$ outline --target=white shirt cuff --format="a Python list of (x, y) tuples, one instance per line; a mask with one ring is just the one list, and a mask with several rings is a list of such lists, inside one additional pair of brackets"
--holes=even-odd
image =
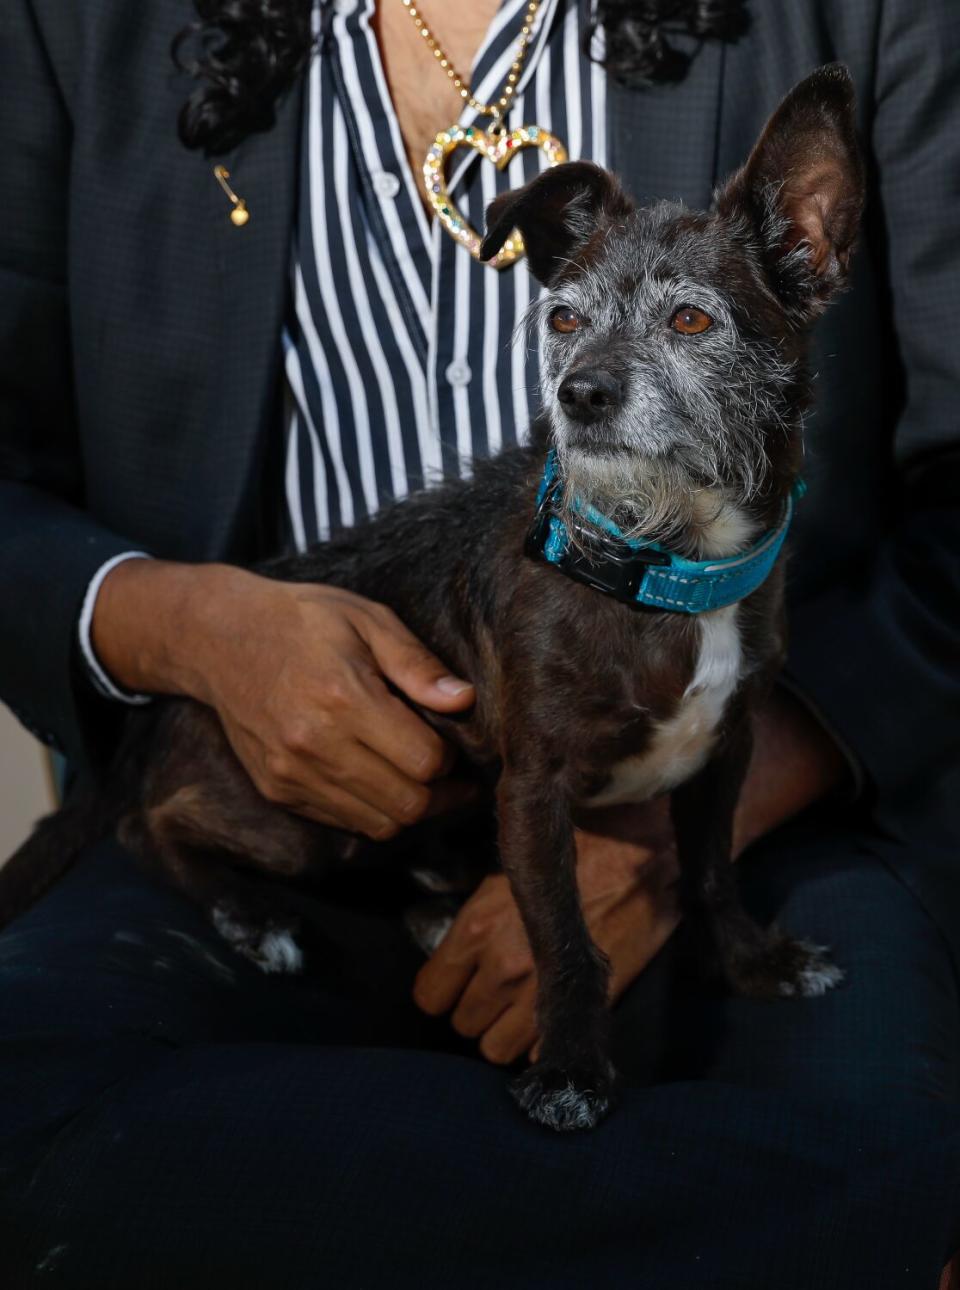
[(85, 594), (78, 625), (79, 644), (92, 682), (99, 693), (105, 697), (132, 705), (141, 705), (151, 702), (151, 696), (129, 692), (119, 687), (109, 676), (96, 656), (91, 639), (91, 628), (97, 597), (103, 582), (108, 574), (118, 565), (130, 559), (147, 559), (152, 558), (144, 551), (130, 551), (115, 556), (102, 565), (91, 580)]

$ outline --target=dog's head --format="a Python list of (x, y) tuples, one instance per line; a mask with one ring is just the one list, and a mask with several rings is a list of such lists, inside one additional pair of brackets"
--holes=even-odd
[(590, 496), (625, 497), (640, 473), (673, 477), (676, 487), (721, 488), (744, 501), (763, 485), (774, 441), (796, 434), (807, 390), (802, 361), (804, 332), (845, 280), (863, 203), (863, 170), (856, 141), (852, 82), (844, 67), (823, 67), (795, 88), (773, 114), (745, 166), (717, 191), (712, 211), (700, 214), (668, 202), (638, 210), (609, 173), (590, 163), (572, 163), (548, 170), (522, 189), (499, 196), (490, 206), (482, 256), (494, 255), (514, 227), (522, 231), (531, 271), (549, 288), (533, 313), (540, 332), (543, 400), (565, 474)]

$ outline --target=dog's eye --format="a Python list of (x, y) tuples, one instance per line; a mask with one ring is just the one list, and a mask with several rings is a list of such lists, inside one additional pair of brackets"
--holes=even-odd
[(703, 311), (693, 306), (685, 305), (677, 309), (672, 318), (670, 324), (671, 328), (682, 335), (696, 335), (705, 332), (712, 326), (713, 320)]
[(550, 324), (553, 330), (563, 334), (569, 334), (578, 330), (581, 325), (581, 318), (574, 310), (568, 307), (562, 306), (553, 310), (550, 316)]

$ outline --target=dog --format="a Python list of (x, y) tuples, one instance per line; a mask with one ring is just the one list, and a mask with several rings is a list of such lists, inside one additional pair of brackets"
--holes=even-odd
[[(533, 1120), (558, 1131), (591, 1128), (611, 1109), (617, 1080), (607, 1053), (608, 964), (589, 936), (577, 898), (573, 821), (575, 809), (671, 796), (683, 909), (709, 960), (732, 991), (758, 998), (819, 995), (842, 977), (823, 949), (754, 923), (741, 907), (731, 861), (732, 818), (751, 752), (751, 711), (778, 674), (784, 649), (782, 545), (792, 508), (801, 457), (801, 421), (812, 391), (804, 356), (809, 328), (846, 280), (863, 204), (863, 168), (856, 140), (853, 88), (845, 68), (834, 64), (800, 82), (773, 114), (744, 166), (718, 189), (711, 210), (699, 213), (668, 202), (638, 209), (611, 174), (586, 161), (557, 166), (491, 203), (482, 254), (487, 259), (519, 228), (532, 272), (546, 288), (531, 317), (541, 345), (543, 414), (530, 444), (477, 464), (472, 478), (426, 490), (308, 552), (259, 567), (269, 578), (335, 584), (386, 604), (456, 673), (475, 683), (476, 707), (455, 719), (423, 711), (495, 794), (499, 860), (511, 883), (537, 965), (539, 1058), (511, 1081), (512, 1095)], [(383, 846), (312, 823), (262, 799), (233, 753), (213, 711), (189, 699), (169, 699), (134, 715), (109, 788), (43, 822), (0, 879), (0, 906), (9, 915), (48, 870), (107, 828), (203, 907), (224, 939), (267, 971), (299, 969), (298, 921), (281, 882), (257, 882), (257, 871), (292, 881), (357, 864)], [(404, 835), (407, 852), (418, 855), (426, 824)]]

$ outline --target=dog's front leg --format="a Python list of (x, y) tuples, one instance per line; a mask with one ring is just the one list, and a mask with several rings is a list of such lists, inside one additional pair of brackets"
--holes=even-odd
[(680, 889), (684, 915), (700, 937), (710, 967), (717, 969), (736, 995), (766, 998), (820, 995), (842, 980), (842, 972), (827, 958), (825, 948), (791, 937), (775, 926), (761, 928), (742, 906), (731, 854), (734, 814), (750, 758), (752, 742), (749, 720), (744, 714), (729, 731), (721, 747), (697, 775), (674, 791), (671, 803), (681, 878)]
[(576, 880), (576, 858), (570, 804), (540, 766), (508, 764), (499, 782), (498, 799), (500, 854), (529, 938), (538, 974), (537, 1013), (541, 1039), (539, 1060), (512, 1082), (511, 1091), (521, 1107), (536, 1121), (560, 1131), (593, 1128), (611, 1107), (615, 1074), (607, 1056), (607, 1005), (608, 963), (591, 939), (582, 914)]

